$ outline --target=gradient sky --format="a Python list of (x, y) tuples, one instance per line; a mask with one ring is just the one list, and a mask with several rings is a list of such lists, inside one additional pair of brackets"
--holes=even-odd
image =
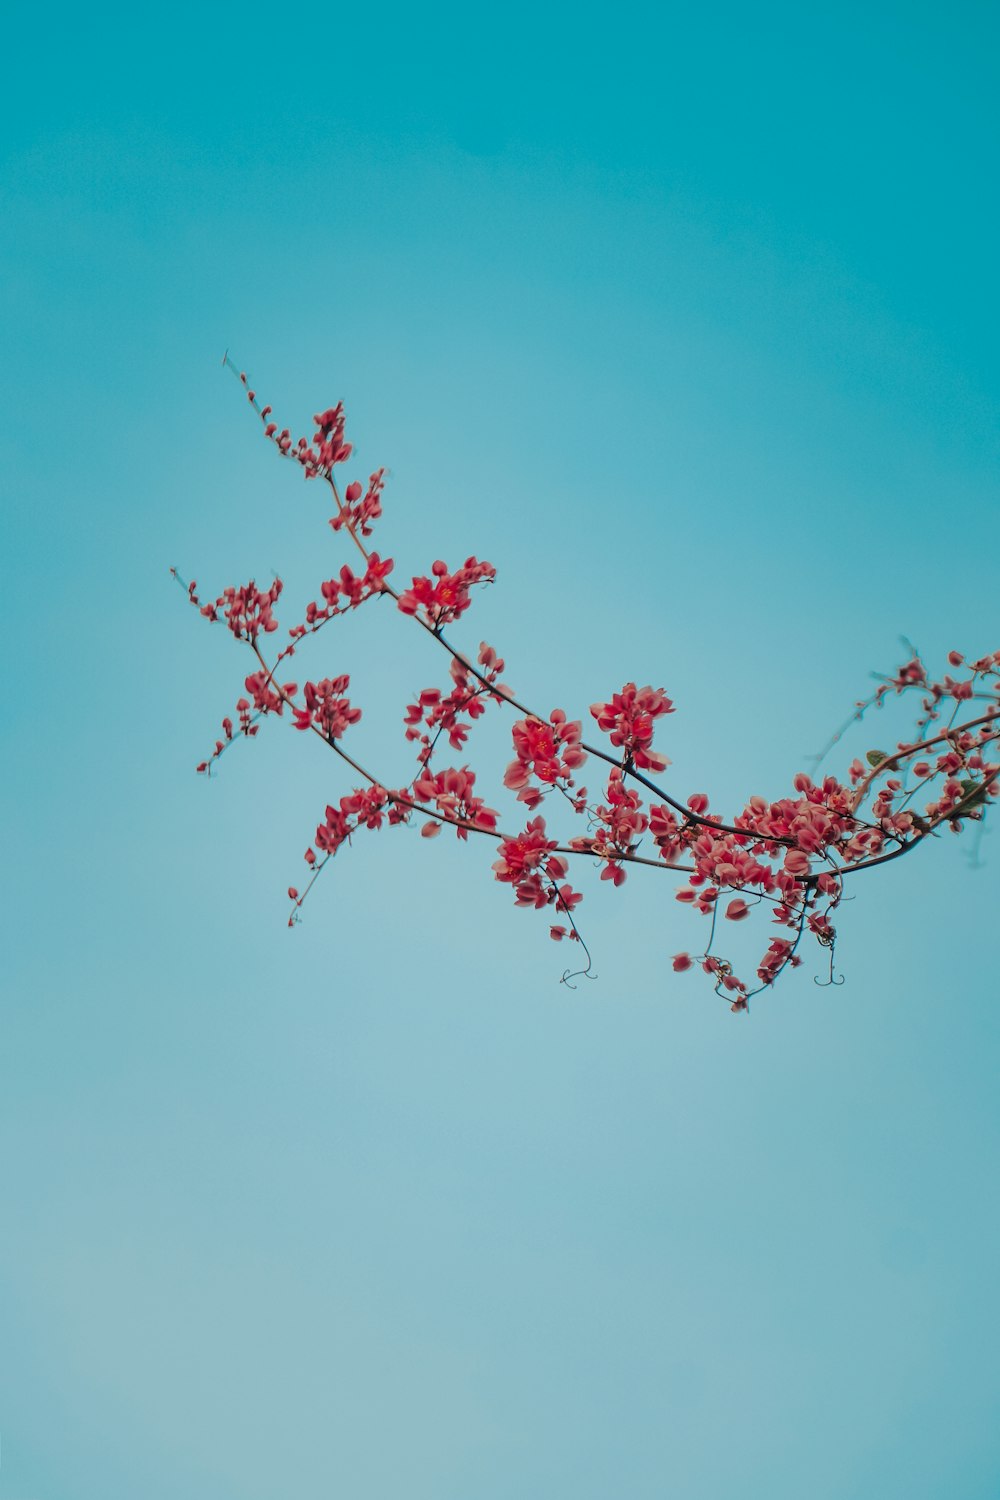
[[(655, 873), (614, 892), (583, 871), (581, 919), (600, 978), (568, 992), (546, 924), (489, 879), (493, 849), (384, 831), (343, 852), (290, 934), (284, 897), (326, 801), (348, 789), (335, 764), (280, 723), (226, 756), (210, 785), (194, 775), (249, 667), (226, 634), (199, 621), (167, 574), (171, 564), (206, 589), (282, 573), (288, 622), (344, 557), (319, 496), (268, 451), (221, 359), (228, 346), (290, 427), (343, 397), (361, 468), (391, 469), (379, 544), (404, 580), (437, 558), (489, 557), (500, 575), (455, 636), (494, 642), (526, 701), (578, 714), (629, 679), (665, 686), (679, 708), (660, 733), (673, 789), (733, 810), (753, 791), (778, 796), (910, 637), (931, 660), (998, 647), (997, 9), (985, 3), (834, 6), (401, 8), (211, 7), (95, 14), (59, 5), (5, 22), (0, 153), (0, 374), (7, 663), (2, 724), (6, 991), (0, 1057), (0, 1500), (267, 1500), (290, 1494), (381, 1500), (870, 1500), (994, 1500), (1000, 1492), (998, 1393), (997, 837), (945, 839), (859, 881), (839, 923), (842, 988), (817, 989), (813, 957), (740, 1019), (668, 960), (704, 931)], [(299, 678), (348, 671), (364, 716), (352, 746), (393, 784), (407, 774), (401, 708), (446, 665), (397, 616), (372, 610), (315, 642)], [(906, 732), (888, 713), (833, 754), (830, 766)], [(478, 732), (483, 768), (502, 767), (509, 742), (500, 720)]]

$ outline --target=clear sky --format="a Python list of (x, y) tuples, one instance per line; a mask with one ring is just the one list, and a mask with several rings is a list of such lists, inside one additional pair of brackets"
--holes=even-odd
[[(221, 358), (228, 346), (290, 427), (342, 397), (362, 471), (391, 469), (379, 544), (405, 580), (437, 558), (488, 557), (500, 575), (455, 635), (496, 645), (526, 700), (578, 714), (629, 679), (665, 687), (678, 707), (659, 735), (675, 789), (732, 810), (753, 791), (778, 796), (910, 636), (930, 659), (998, 647), (997, 9), (985, 3), (839, 3), (835, 5), (384, 7), (50, 8), (6, 20), (0, 95), (0, 383), (7, 664), (2, 723), (5, 935), (0, 1078), (0, 1500), (268, 1500), (290, 1494), (381, 1500), (870, 1500), (994, 1500), (1000, 1489), (998, 1394), (998, 839), (944, 839), (858, 882), (840, 923), (841, 989), (817, 989), (808, 963), (740, 1019), (668, 960), (702, 935), (664, 875), (611, 890), (583, 872), (580, 916), (600, 978), (571, 993), (557, 983), (565, 955), (490, 877), (491, 847), (383, 831), (343, 853), (290, 933), (285, 895), (326, 802), (348, 788), (332, 758), (279, 723), (226, 756), (210, 785), (194, 775), (249, 668), (229, 636), (199, 621), (167, 574), (172, 564), (206, 589), (282, 573), (287, 623), (345, 557), (318, 495), (269, 452)], [(401, 619), (373, 609), (317, 640), (298, 675), (348, 672), (364, 716), (352, 744), (390, 783), (408, 773), (399, 720), (411, 691), (441, 681), (443, 664)], [(509, 741), (500, 722), (479, 731), (484, 766), (503, 766)], [(867, 725), (830, 766), (905, 729)]]

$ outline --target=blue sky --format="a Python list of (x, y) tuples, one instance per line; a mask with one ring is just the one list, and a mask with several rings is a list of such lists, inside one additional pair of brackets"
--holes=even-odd
[[(527, 1500), (995, 1497), (1000, 1479), (997, 1404), (996, 838), (942, 841), (862, 880), (840, 923), (842, 989), (816, 989), (809, 965), (738, 1019), (668, 961), (701, 934), (663, 879), (586, 889), (581, 917), (600, 979), (571, 993), (558, 985), (563, 954), (488, 876), (493, 850), (384, 832), (344, 853), (289, 934), (284, 895), (326, 801), (347, 789), (336, 767), (280, 724), (226, 756), (211, 785), (194, 776), (248, 670), (235, 645), (197, 619), (167, 575), (172, 564), (205, 588), (281, 573), (288, 620), (342, 560), (319, 500), (268, 452), (220, 358), (228, 346), (290, 427), (342, 397), (362, 470), (391, 470), (379, 543), (402, 576), (476, 552), (499, 570), (457, 635), (494, 642), (526, 701), (578, 714), (629, 679), (665, 686), (679, 709), (659, 735), (674, 786), (731, 809), (755, 791), (777, 796), (910, 636), (930, 658), (997, 647), (997, 16), (985, 3), (709, 9), (512, 6), (485, 16), (448, 6), (326, 15), (299, 7), (91, 15), (58, 7), (8, 23), (0, 157), (4, 570), (10, 644), (2, 721), (6, 993), (0, 1065), (0, 1500), (269, 1497), (290, 1492), (420, 1500)], [(398, 720), (412, 690), (440, 680), (441, 663), (399, 618), (360, 614), (312, 645), (310, 676), (347, 671), (365, 716), (353, 744), (390, 781), (407, 774)], [(509, 741), (500, 723), (479, 730), (483, 768), (502, 768)], [(905, 732), (888, 718), (849, 743), (848, 754)]]

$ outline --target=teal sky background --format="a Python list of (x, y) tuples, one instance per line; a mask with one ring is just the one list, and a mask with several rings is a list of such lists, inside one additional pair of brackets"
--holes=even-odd
[[(911, 637), (930, 660), (998, 647), (998, 24), (994, 5), (861, 5), (400, 8), (328, 13), (295, 5), (19, 13), (5, 22), (0, 153), (0, 370), (6, 666), (2, 722), (5, 936), (0, 1086), (0, 1500), (266, 1500), (286, 1494), (417, 1500), (871, 1500), (994, 1500), (998, 1493), (998, 836), (942, 840), (863, 878), (839, 922), (841, 989), (816, 988), (819, 953), (740, 1019), (668, 960), (705, 931), (653, 871), (614, 892), (583, 870), (580, 918), (600, 978), (570, 993), (558, 983), (566, 955), (489, 875), (494, 849), (383, 831), (344, 851), (290, 934), (285, 896), (326, 802), (349, 788), (335, 763), (279, 722), (226, 755), (210, 785), (194, 775), (250, 667), (228, 635), (199, 621), (167, 574), (172, 564), (207, 591), (280, 572), (285, 625), (345, 559), (320, 496), (268, 450), (221, 358), (227, 346), (292, 429), (342, 397), (361, 472), (391, 470), (377, 545), (403, 577), (474, 552), (499, 568), (455, 637), (493, 642), (526, 701), (579, 714), (630, 679), (664, 686), (678, 707), (658, 735), (672, 788), (731, 811), (753, 791), (777, 797)], [(372, 608), (314, 642), (296, 677), (349, 673), (364, 716), (350, 747), (394, 784), (410, 765), (399, 722), (412, 690), (442, 681), (446, 663), (396, 614)], [(469, 757), (487, 773), (507, 760), (510, 726), (497, 718), (477, 728)], [(887, 711), (831, 756), (831, 768), (906, 731)]]

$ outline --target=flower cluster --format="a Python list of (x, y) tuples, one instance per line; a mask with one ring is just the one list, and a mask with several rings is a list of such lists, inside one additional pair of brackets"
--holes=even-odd
[[(273, 674), (262, 669), (247, 676), (244, 685), (252, 700), (253, 706), (258, 714), (282, 713), (285, 700), (293, 696), (297, 690), (295, 683), (288, 683), (279, 689), (273, 683)], [(249, 705), (242, 697), (236, 705), (241, 717), (241, 728), (245, 717), (249, 711)]]
[[(475, 774), (467, 768), (458, 769), (450, 768), (434, 774), (425, 769), (413, 782), (413, 797), (424, 804), (433, 804), (446, 824), (454, 825), (458, 838), (465, 840), (470, 830), (493, 831), (496, 827), (498, 815), (495, 810), (486, 807), (483, 799), (474, 793)], [(441, 831), (442, 822), (433, 819), (422, 828), (424, 837), (433, 837)]]
[[(339, 804), (326, 806), (324, 823), (317, 827), (314, 841), (316, 848), (326, 855), (331, 855), (361, 827), (379, 829), (387, 812), (392, 822), (396, 795), (376, 783), (368, 787), (357, 789), (339, 799)], [(305, 855), (306, 862), (313, 868), (317, 862), (314, 849), (308, 848)], [(297, 894), (290, 891), (293, 900), (298, 899)], [(403, 821), (402, 815), (397, 815), (396, 821)]]
[(667, 804), (651, 804), (649, 810), (649, 831), (661, 858), (668, 865), (675, 865), (684, 854), (691, 838), (697, 832), (697, 826), (676, 813)]
[(642, 770), (663, 771), (669, 763), (668, 759), (651, 749), (655, 720), (660, 716), (674, 711), (673, 705), (662, 689), (654, 689), (649, 686), (638, 688), (630, 681), (609, 702), (592, 704), (590, 711), (602, 731), (610, 734), (611, 743), (622, 748), (624, 765)]
[[(500, 858), (493, 864), (496, 880), (515, 886), (515, 905), (539, 909), (551, 905), (570, 916), (583, 897), (564, 882), (568, 869), (566, 859), (554, 852), (558, 846), (556, 842), (547, 838), (544, 817), (538, 816), (529, 821), (523, 833), (503, 840), (500, 845)], [(552, 936), (565, 936), (565, 929), (552, 930)]]
[(429, 761), (440, 735), (446, 734), (452, 749), (462, 750), (469, 733), (469, 726), (460, 721), (463, 715), (473, 722), (485, 712), (486, 701), (503, 702), (508, 690), (497, 680), (504, 669), (504, 662), (489, 645), (481, 643), (478, 661), (482, 671), (474, 676), (468, 663), (454, 656), (449, 667), (454, 687), (447, 695), (435, 687), (422, 690), (415, 701), (407, 706), (404, 722), (406, 726), (406, 740), (419, 743), (418, 757), (424, 764)]
[(564, 710), (554, 709), (546, 722), (534, 717), (517, 721), (511, 728), (516, 759), (508, 765), (504, 777), (504, 786), (517, 792), (518, 799), (533, 810), (540, 802), (545, 794), (541, 787), (532, 784), (533, 777), (546, 788), (562, 783), (568, 788), (573, 786), (572, 772), (585, 762), (586, 754), (581, 745), (582, 722), (568, 720)]
[(431, 578), (423, 576), (413, 578), (411, 588), (398, 595), (398, 607), (404, 614), (417, 615), (436, 630), (460, 616), (471, 604), (469, 591), (475, 584), (492, 582), (495, 578), (495, 569), (488, 563), (471, 557), (453, 573), (449, 573), (446, 563), (439, 560), (432, 563)]
[[(852, 794), (834, 776), (828, 776), (818, 785), (805, 773), (801, 772), (794, 777), (793, 786), (800, 796), (771, 802), (759, 796), (751, 797), (743, 811), (734, 821), (737, 827), (755, 835), (768, 854), (775, 855), (781, 845), (789, 846), (808, 856), (821, 855), (833, 845), (845, 858), (862, 857), (871, 850), (865, 840), (855, 851), (851, 849), (850, 840), (857, 837), (859, 831)], [(798, 868), (797, 873), (807, 873), (807, 866)]]
[(334, 679), (324, 679), (318, 683), (306, 682), (304, 686), (305, 708), (294, 708), (295, 728), (303, 731), (315, 726), (330, 743), (342, 736), (349, 726), (359, 721), (362, 715), (360, 709), (352, 707), (346, 693), (350, 680), (348, 675), (344, 674)]
[[(345, 416), (342, 404), (338, 404), (313, 418), (316, 427), (311, 444), (302, 436), (294, 445), (288, 427), (278, 431), (276, 423), (267, 420), (272, 410), (269, 406), (263, 408), (260, 414), (265, 423), (265, 436), (275, 444), (283, 456), (294, 458), (303, 468), (307, 478), (328, 477), (336, 464), (344, 462), (350, 457), (352, 446), (344, 440)], [(247, 390), (250, 403), (256, 406), (255, 391)]]
[(338, 503), (337, 514), (330, 519), (330, 526), (337, 532), (344, 526), (351, 532), (366, 538), (372, 534), (373, 523), (382, 515), (381, 497), (384, 486), (385, 469), (381, 468), (370, 476), (366, 490), (358, 480), (347, 485), (344, 500)]
[(319, 628), (320, 624), (359, 605), (383, 592), (386, 578), (395, 566), (392, 559), (382, 560), (377, 552), (368, 557), (365, 573), (358, 577), (347, 564), (342, 567), (338, 576), (321, 582), (320, 589), (325, 605), (312, 601), (306, 606), (305, 623), (292, 628), (289, 633), (295, 639)]
[(271, 633), (278, 629), (278, 623), (273, 614), (273, 608), (283, 589), (282, 581), (276, 578), (267, 592), (258, 590), (253, 581), (244, 586), (226, 588), (214, 603), (200, 605), (194, 581), (187, 587), (190, 601), (200, 608), (200, 614), (213, 622), (217, 622), (222, 617), (236, 638), (255, 643), (260, 633)]
[(604, 860), (600, 879), (612, 881), (616, 887), (625, 882), (626, 874), (622, 861), (635, 851), (642, 835), (649, 825), (648, 815), (641, 811), (642, 801), (637, 791), (625, 785), (623, 774), (619, 767), (612, 767), (607, 786), (607, 804), (592, 809), (592, 817), (597, 827), (590, 836), (573, 838), (571, 847), (582, 852), (589, 852)]
[(316, 449), (315, 457), (310, 456), (318, 472), (329, 472), (336, 464), (344, 462), (349, 458), (352, 451), (352, 445), (344, 440), (345, 416), (342, 402), (313, 417), (317, 428), (313, 438)]
[(269, 404), (261, 407), (245, 373), (237, 368), (227, 353), (222, 362), (236, 373), (246, 392), (247, 398), (261, 420), (265, 437), (272, 442), (282, 456), (296, 460), (304, 470), (307, 479), (320, 477), (330, 479), (334, 466), (347, 460), (353, 451), (352, 445), (345, 441), (345, 414), (341, 403), (313, 416), (315, 429), (311, 443), (303, 437), (294, 442), (287, 426), (279, 431), (277, 423), (271, 419), (273, 409)]

